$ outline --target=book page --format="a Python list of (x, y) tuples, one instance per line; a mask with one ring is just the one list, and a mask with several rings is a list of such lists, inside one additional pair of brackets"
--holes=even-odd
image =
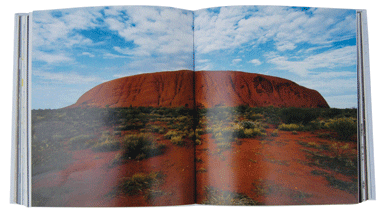
[(32, 206), (82, 207), (87, 206), (149, 206), (190, 204), (195, 202), (194, 187), (195, 183), (193, 129), (194, 102), (193, 85), (193, 21), (192, 12), (178, 9), (158, 7), (96, 7), (33, 12), (32, 22), (33, 46), (32, 55)]
[(199, 122), (196, 129), (196, 193), (198, 203), (218, 205), (278, 205), (356, 203), (359, 201), (357, 135), (357, 85), (356, 10), (348, 10), (294, 7), (240, 6), (214, 8), (199, 10), (194, 13), (195, 65), (195, 97), (198, 110)]

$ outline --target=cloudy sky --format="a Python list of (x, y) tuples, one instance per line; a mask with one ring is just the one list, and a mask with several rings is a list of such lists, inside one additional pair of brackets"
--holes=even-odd
[(318, 90), (332, 107), (356, 107), (356, 31), (355, 10), (348, 10), (278, 7), (227, 7), (199, 10), (195, 12), (163, 7), (104, 7), (43, 11), (33, 12), (32, 40), (32, 109), (61, 108), (74, 103), (82, 94), (100, 83), (124, 76), (153, 72), (186, 69), (193, 70), (193, 34), (194, 38), (196, 70), (235, 70), (265, 74), (287, 78), (307, 87)]
[(356, 49), (356, 10), (350, 10), (305, 8), (280, 7), (225, 7), (195, 11), (195, 46), (196, 70), (237, 70), (276, 76), (292, 80), (299, 84), (318, 91), (323, 95), (331, 107), (345, 108), (357, 106)]
[(38, 11), (33, 13), (33, 18), (32, 100), (32, 109), (59, 108), (75, 103), (80, 96), (93, 87), (103, 82), (125, 76), (151, 72), (186, 69), (193, 70), (193, 13), (189, 11), (161, 7), (98, 7), (94, 8), (87, 8), (45, 11)]

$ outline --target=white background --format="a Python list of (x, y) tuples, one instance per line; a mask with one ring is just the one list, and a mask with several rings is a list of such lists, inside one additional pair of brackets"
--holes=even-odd
[[(323, 212), (338, 212), (342, 211), (350, 213), (368, 211), (378, 212), (384, 210), (383, 199), (383, 189), (384, 181), (382, 165), (384, 157), (382, 153), (384, 135), (381, 134), (384, 127), (384, 111), (381, 107), (384, 89), (383, 76), (383, 63), (384, 37), (383, 30), (384, 12), (380, 2), (375, 0), (370, 1), (366, 0), (355, 1), (315, 0), (310, 1), (296, 0), (283, 1), (279, 0), (263, 0), (257, 1), (241, 0), (231, 1), (223, 0), (217, 1), (185, 0), (173, 1), (169, 0), (155, 1), (143, 0), (139, 1), (105, 0), (85, 0), (81, 1), (67, 0), (54, 1), (32, 0), (25, 0), (13, 1), (9, 0), (3, 2), (0, 14), (1, 18), (0, 33), (0, 49), (1, 53), (0, 62), (2, 66), (0, 70), (0, 96), (1, 100), (0, 121), (0, 136), (2, 145), (0, 149), (0, 168), (1, 174), (0, 189), (0, 209), (4, 212), (24, 211), (37, 212), (65, 212), (69, 211), (78, 212), (84, 211), (103, 212), (107, 211), (120, 212), (126, 211), (135, 212), (194, 212), (205, 211), (228, 212), (238, 211), (245, 212), (266, 212), (270, 213), (285, 212)], [(333, 205), (311, 206), (283, 206), (231, 207), (194, 206), (143, 208), (116, 208), (112, 209), (100, 208), (87, 209), (83, 208), (34, 208), (26, 209), (26, 207), (9, 204), (10, 176), (11, 128), (12, 101), (14, 26), (14, 13), (27, 13), (36, 10), (56, 9), (76, 7), (93, 6), (126, 5), (134, 5), (142, 5), (168, 6), (192, 10), (210, 7), (234, 5), (273, 5), (296, 6), (323, 7), (357, 9), (367, 9), (368, 15), (369, 40), (373, 109), (373, 124), (377, 190), (377, 200), (365, 202), (357, 205)]]

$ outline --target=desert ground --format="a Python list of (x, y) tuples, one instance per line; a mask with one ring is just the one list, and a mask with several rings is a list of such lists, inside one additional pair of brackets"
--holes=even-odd
[(254, 108), (244, 107), (230, 108), (223, 107), (201, 110), (199, 124), (197, 128), (198, 137), (196, 149), (196, 157), (197, 203), (231, 205), (283, 205), (308, 204), (357, 203), (358, 199), (357, 176), (356, 109), (302, 109)]
[(178, 205), (195, 203), (221, 205), (277, 205), (351, 203), (358, 203), (357, 146), (356, 131), (357, 133), (356, 109), (305, 109), (301, 108), (249, 107), (245, 106), (231, 107), (218, 107), (194, 110), (183, 107), (173, 108), (158, 107), (98, 108), (70, 108), (54, 110), (32, 110), (32, 205), (37, 206), (133, 206)]

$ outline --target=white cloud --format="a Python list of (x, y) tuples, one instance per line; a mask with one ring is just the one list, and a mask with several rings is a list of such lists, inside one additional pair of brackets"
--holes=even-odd
[[(53, 48), (62, 47), (70, 47), (77, 44), (84, 44), (84, 42), (91, 42), (90, 40), (85, 38), (79, 34), (72, 32), (75, 30), (80, 30), (89, 29), (97, 26), (97, 19), (101, 17), (100, 8), (91, 8), (83, 9), (69, 9), (57, 11), (38, 11), (33, 14), (33, 34), (34, 32), (33, 41), (34, 47), (38, 48), (42, 47), (46, 48), (49, 47)], [(59, 15), (55, 13), (60, 13)]]
[(205, 63), (211, 61), (208, 59), (200, 59), (195, 61), (197, 62), (195, 63)]
[(349, 71), (341, 71), (339, 72), (332, 71), (328, 72), (314, 72), (309, 74), (303, 78), (298, 77), (294, 81), (300, 85), (318, 91), (325, 99), (331, 107), (341, 108), (352, 107), (356, 107), (357, 93), (357, 73)]
[(68, 56), (67, 55), (67, 54), (60, 52), (49, 53), (37, 50), (36, 49), (33, 53), (33, 59), (36, 60), (40, 61), (44, 61), (48, 63), (57, 63), (68, 62), (72, 62), (73, 60), (74, 59)]
[(176, 54), (188, 52), (192, 53), (193, 49), (192, 12), (188, 12), (181, 10), (177, 10), (170, 8), (146, 7), (123, 7), (119, 8), (108, 9), (106, 14), (118, 14), (119, 17), (114, 16), (108, 17), (105, 21), (110, 30), (115, 31), (123, 38), (127, 41), (133, 42), (135, 46), (132, 48), (126, 48), (114, 47), (115, 50), (122, 54), (137, 56), (148, 56), (156, 54)]
[(212, 65), (211, 60), (209, 59), (194, 59), (196, 60), (195, 63), (195, 69), (196, 71), (205, 70), (211, 70), (213, 68)]
[(277, 42), (276, 45), (276, 49), (279, 51), (292, 50), (296, 48), (296, 45), (293, 43), (288, 41), (285, 41), (281, 42)]
[(357, 72), (345, 71), (336, 71), (338, 72), (332, 71), (334, 72), (330, 71), (328, 72), (312, 73), (315, 78), (320, 79), (338, 78), (348, 78), (352, 77), (356, 78), (357, 76)]
[(232, 61), (232, 65), (236, 65), (238, 63), (242, 61), (242, 59), (233, 59)]
[(203, 64), (205, 65), (196, 66), (196, 71), (200, 71), (204, 70), (204, 71), (208, 70), (212, 70), (212, 65), (210, 64)]
[(123, 58), (129, 58), (129, 56), (121, 55), (114, 54), (107, 52), (103, 54), (103, 59), (108, 59)]
[(256, 66), (260, 65), (263, 63), (259, 60), (257, 59), (253, 59), (248, 62), (251, 63), (255, 65)]
[(95, 55), (91, 53), (87, 52), (84, 52), (80, 55), (91, 57), (91, 58), (95, 57)]
[(356, 65), (356, 46), (347, 46), (342, 48), (331, 50), (325, 51), (325, 52), (313, 55), (307, 57), (302, 60), (294, 60), (296, 61), (289, 60), (289, 58), (285, 56), (282, 56), (274, 52), (271, 52), (265, 55), (267, 62), (276, 65), (276, 68), (280, 70), (286, 70), (301, 76), (305, 76), (312, 70), (319, 68), (327, 68), (332, 69), (338, 67), (343, 67)]
[(333, 46), (331, 45), (323, 45), (314, 47), (309, 48), (305, 48), (301, 49), (296, 53), (301, 54), (309, 54), (314, 51), (323, 49), (327, 48), (331, 48)]
[[(39, 60), (51, 63), (61, 62), (60, 58), (65, 61), (72, 60), (70, 52), (74, 46), (88, 46), (93, 44), (93, 41), (75, 32), (77, 30), (82, 30), (89, 29), (97, 25), (97, 19), (101, 17), (100, 8), (88, 8), (86, 9), (72, 9), (48, 11), (38, 11), (33, 13), (33, 37), (33, 57), (35, 60)], [(39, 56), (43, 53), (53, 55), (58, 55), (56, 58), (52, 56), (47, 60), (43, 60), (47, 58)]]
[(33, 76), (38, 77), (45, 80), (53, 81), (57, 83), (70, 84), (84, 84), (94, 82), (103, 82), (103, 80), (97, 77), (93, 76), (88, 76), (80, 75), (74, 72), (59, 72), (61, 73), (55, 72), (56, 73), (43, 71), (38, 70), (34, 70), (33, 72)]
[(334, 95), (337, 90), (337, 94), (356, 93), (357, 89), (357, 81), (356, 77), (344, 78), (326, 78), (319, 80), (319, 76), (317, 75), (310, 75), (312, 76), (307, 76), (305, 80), (301, 80), (297, 81), (297, 83), (306, 87), (317, 90), (318, 91), (325, 96)]
[(345, 16), (347, 10), (329, 9), (325, 10), (321, 9), (311, 9), (313, 10), (311, 15), (303, 11), (287, 7), (267, 7), (269, 6), (255, 7), (244, 6), (242, 7), (222, 7), (219, 11), (201, 10), (196, 11), (195, 26), (195, 42), (197, 54), (209, 53), (218, 50), (231, 50), (254, 42), (254, 48), (271, 40), (278, 51), (294, 50), (299, 43), (306, 43), (320, 45), (325, 45), (337, 41), (342, 41), (354, 37), (356, 28), (353, 15)]

